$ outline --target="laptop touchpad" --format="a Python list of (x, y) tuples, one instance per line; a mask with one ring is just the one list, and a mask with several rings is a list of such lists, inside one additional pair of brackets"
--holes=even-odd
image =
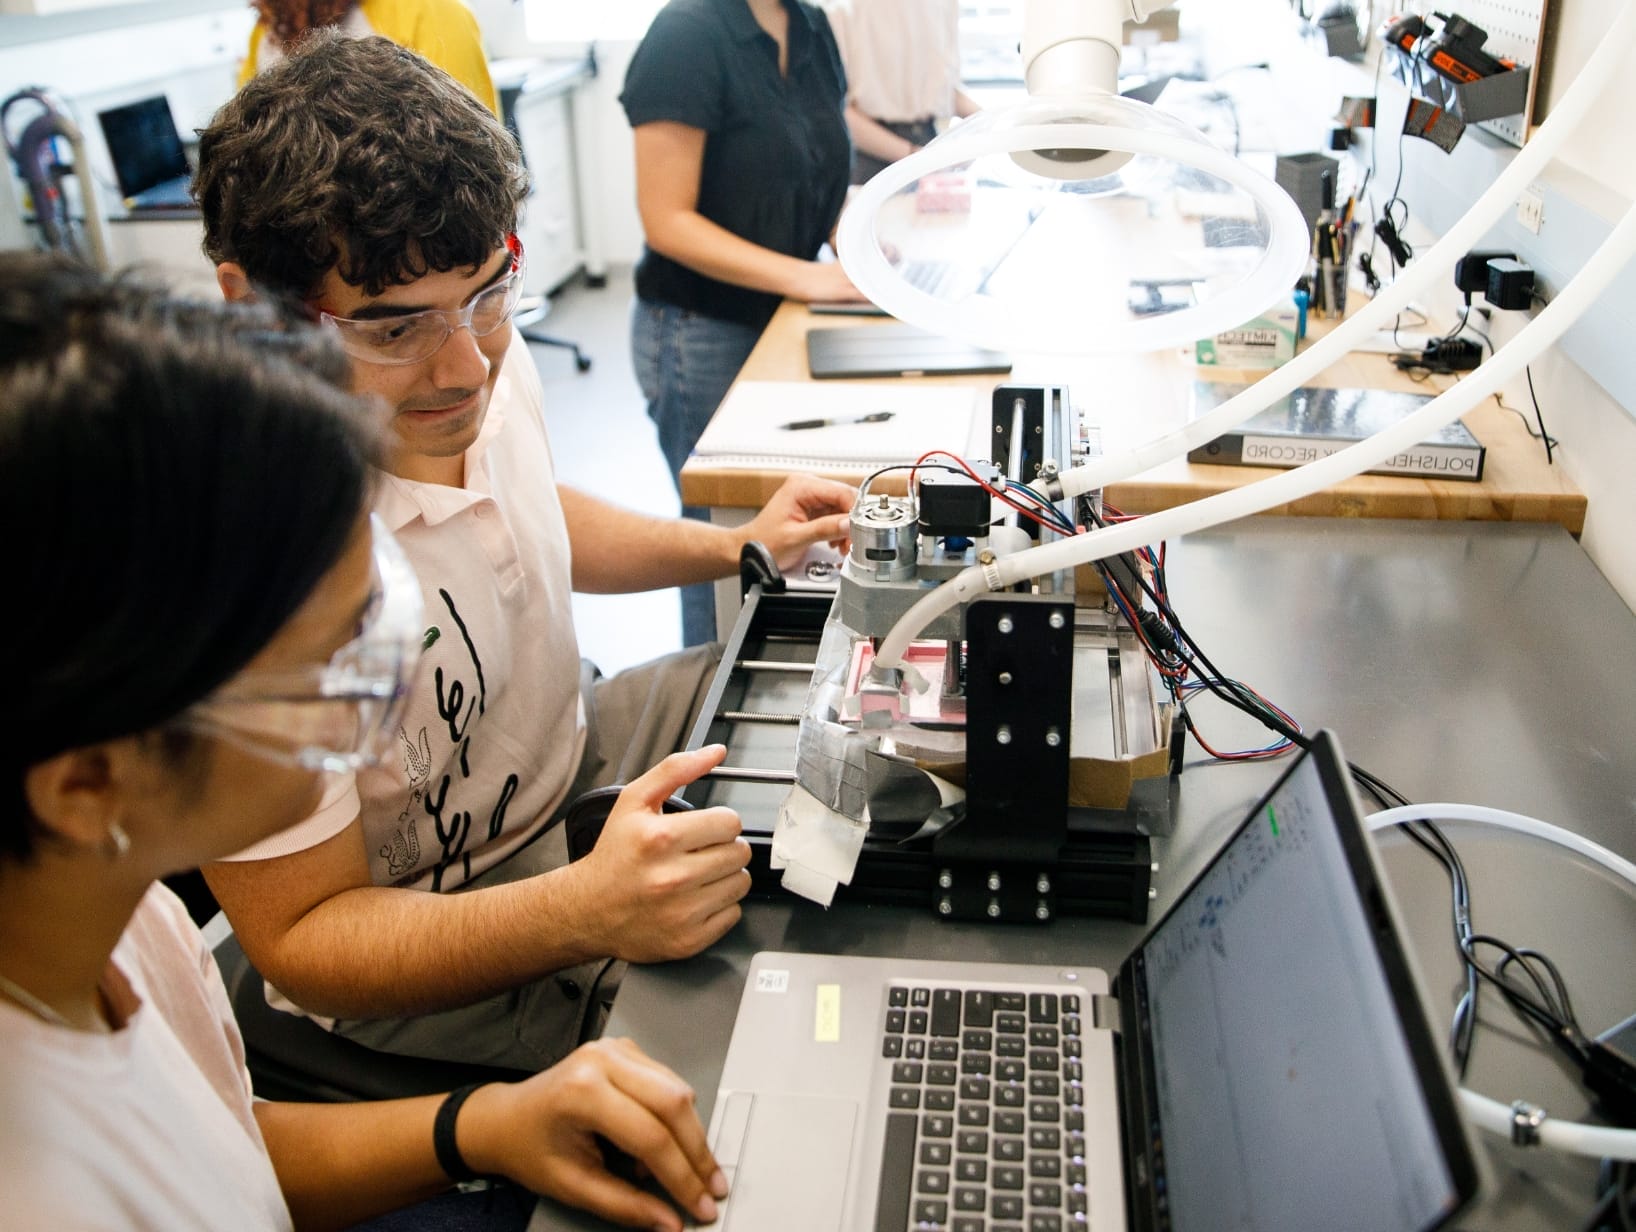
[[(744, 1100), (750, 1103), (741, 1138), (724, 1122), (715, 1145), (719, 1161), (730, 1178), (731, 1192), (724, 1206), (721, 1228), (726, 1232), (762, 1232), (773, 1227), (785, 1232), (839, 1232), (842, 1224), (857, 1107), (855, 1101), (808, 1095), (756, 1094), (752, 1097), (740, 1092), (729, 1097), (737, 1106), (727, 1121), (740, 1121)], [(736, 1161), (721, 1156), (733, 1154), (736, 1146)]]

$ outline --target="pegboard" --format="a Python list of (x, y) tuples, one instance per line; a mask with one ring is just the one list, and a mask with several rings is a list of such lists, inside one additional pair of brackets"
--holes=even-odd
[(1519, 147), (1525, 143), (1530, 128), (1540, 73), (1541, 49), (1544, 44), (1547, 0), (1439, 0), (1438, 4), (1421, 6), (1426, 10), (1433, 8), (1445, 13), (1457, 14), (1487, 32), (1484, 50), (1493, 56), (1508, 58), (1529, 69), (1527, 104), (1522, 113), (1479, 122), (1478, 126)]

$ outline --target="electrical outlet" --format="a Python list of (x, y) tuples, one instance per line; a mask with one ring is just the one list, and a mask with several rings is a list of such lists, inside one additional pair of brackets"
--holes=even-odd
[(1520, 196), (1517, 206), (1517, 221), (1531, 233), (1539, 234), (1542, 228), (1544, 203), (1542, 195), (1531, 187)]

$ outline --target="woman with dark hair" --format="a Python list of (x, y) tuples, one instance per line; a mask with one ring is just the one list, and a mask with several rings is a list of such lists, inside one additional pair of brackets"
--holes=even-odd
[(337, 26), (344, 34), (357, 38), (379, 35), (417, 53), (467, 87), (492, 113), (499, 114), (498, 97), (489, 71), (478, 24), (470, 9), (459, 0), (253, 0), (253, 6), (259, 15), (239, 77), (240, 85), (278, 60), (310, 30)]
[[(843, 117), (847, 78), (825, 12), (806, 0), (672, 0), (658, 13), (631, 60), (620, 99), (634, 134), (637, 199), (646, 244), (636, 272), (631, 343), (636, 376), (678, 492), (681, 468), (783, 298), (810, 301), (862, 299), (838, 263), (817, 260), (840, 215), (848, 184), (851, 144)], [(715, 635), (711, 587), (694, 585), (683, 590), (683, 644), (710, 642)], [(704, 519), (704, 509), (688, 508), (683, 514)]]
[(526, 1082), (465, 1088), (449, 1096), (341, 1106), (252, 1102), (242, 1043), (208, 949), (161, 877), (218, 858), (275, 833), (310, 813), (322, 794), (323, 773), (374, 765), (392, 731), (424, 631), (418, 586), (390, 535), (366, 513), (379, 442), (366, 405), (342, 391), (348, 363), (333, 339), (256, 311), (178, 304), (50, 257), (0, 253), (0, 510), (13, 586), (0, 612), (8, 700), (0, 710), (0, 1108), (0, 1182), (9, 1226), (251, 1229), (346, 1225), (434, 1195), (475, 1174), (499, 1175), (630, 1224), (680, 1229), (676, 1210), (606, 1172), (597, 1143), (604, 1138), (636, 1158), (701, 1220), (725, 1192), (684, 1084), (626, 1041), (600, 1042)]

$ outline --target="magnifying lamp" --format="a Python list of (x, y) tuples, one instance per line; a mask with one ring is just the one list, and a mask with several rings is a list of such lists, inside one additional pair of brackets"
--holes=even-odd
[(1288, 293), (1304, 267), (1310, 243), (1304, 219), (1284, 191), (1174, 117), (1116, 93), (1122, 23), (1166, 6), (1147, 0), (1037, 0), (1026, 9), (1023, 51), (1027, 100), (981, 112), (876, 176), (861, 189), (841, 219), (837, 238), (841, 262), (860, 290), (896, 317), (939, 334), (1009, 350), (1078, 354), (1144, 351), (1173, 347), (1243, 324)]

